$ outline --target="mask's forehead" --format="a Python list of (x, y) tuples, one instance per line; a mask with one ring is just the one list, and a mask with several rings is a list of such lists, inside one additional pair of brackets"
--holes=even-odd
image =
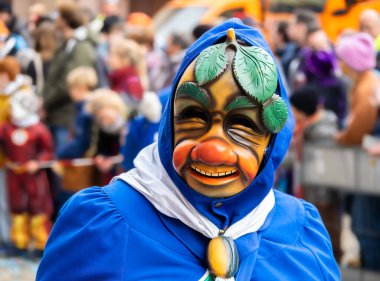
[(227, 70), (231, 69), (234, 80), (239, 88), (246, 98), (238, 102), (252, 102), (257, 104), (260, 109), (262, 122), (267, 130), (271, 133), (275, 133), (279, 132), (286, 122), (288, 114), (287, 105), (280, 96), (276, 94), (278, 81), (277, 70), (273, 58), (262, 48), (254, 46), (248, 46), (239, 44), (236, 40), (233, 28), (227, 31), (227, 37), (226, 42), (211, 46), (202, 51), (198, 57), (188, 67), (181, 78), (177, 88), (176, 94), (184, 91), (183, 86), (186, 81), (194, 81), (199, 88), (201, 93), (203, 88), (208, 86), (223, 75)]

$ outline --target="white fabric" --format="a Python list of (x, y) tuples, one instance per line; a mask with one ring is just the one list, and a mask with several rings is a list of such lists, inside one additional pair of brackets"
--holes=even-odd
[(6, 87), (3, 89), (2, 94), (8, 96), (12, 95), (13, 94), (25, 85), (30, 85), (31, 87), (31, 82), (30, 78), (21, 74), (18, 74), (15, 79), (15, 80), (8, 83)]
[(6, 42), (5, 44), (0, 51), (0, 58), (4, 58), (5, 56), (9, 55), (9, 54), (16, 44), (17, 42), (16, 38), (12, 37), (10, 37)]
[(40, 122), (39, 116), (36, 114), (34, 114), (29, 116), (24, 119), (10, 118), (12, 119), (12, 123), (17, 126), (21, 128), (26, 128), (36, 124)]
[[(203, 281), (208, 280), (211, 274), (211, 272), (207, 269), (205, 273), (198, 281)], [(226, 279), (218, 277), (217, 278), (216, 276), (215, 281), (233, 281), (235, 280), (234, 277), (233, 277)]]
[(23, 128), (31, 126), (38, 123), (40, 119), (38, 114), (39, 102), (37, 96), (31, 90), (27, 89), (26, 90), (20, 89), (11, 96), (10, 101), (10, 105), (11, 117), (12, 123), (18, 126)]
[[(120, 179), (126, 182), (142, 194), (160, 212), (170, 217), (178, 219), (191, 228), (201, 233), (208, 238), (216, 238), (219, 234), (219, 229), (209, 220), (195, 209), (195, 207), (187, 200), (169, 177), (159, 158), (158, 147), (156, 142), (141, 151), (134, 161), (135, 169), (114, 178), (113, 180)], [(264, 223), (268, 215), (273, 208), (276, 200), (272, 189), (258, 206), (243, 218), (229, 227), (223, 235), (236, 239), (246, 234), (256, 232)]]
[(139, 106), (139, 109), (143, 116), (145, 116), (150, 122), (155, 123), (159, 123), (161, 119), (162, 111), (162, 105), (156, 93), (152, 92), (145, 92), (142, 100)]

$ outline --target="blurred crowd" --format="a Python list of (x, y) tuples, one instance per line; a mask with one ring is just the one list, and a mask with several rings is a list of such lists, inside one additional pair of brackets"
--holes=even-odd
[(15, 15), (10, 4), (0, 1), (0, 167), (0, 254), (41, 256), (54, 220), (59, 210), (72, 194), (88, 186), (107, 184), (114, 176), (133, 167), (133, 159), (142, 148), (152, 143), (157, 137), (159, 123), (173, 77), (189, 43), (176, 34), (169, 36), (165, 50), (154, 49), (154, 35), (151, 17), (141, 13), (133, 13), (124, 19), (119, 14), (118, 1), (104, 0), (101, 14), (97, 15), (71, 1), (59, 1), (54, 13), (48, 13), (44, 4), (35, 4), (29, 7), (27, 22)]
[[(156, 48), (152, 18), (142, 13), (131, 13), (125, 18), (120, 16), (117, 1), (104, 0), (101, 14), (97, 15), (71, 1), (61, 1), (53, 13), (48, 13), (44, 4), (34, 4), (29, 9), (26, 23), (13, 13), (11, 5), (0, 1), (0, 144), (0, 252), (24, 255), (31, 247), (37, 256), (41, 254), (53, 222), (60, 208), (72, 194), (84, 187), (107, 184), (115, 175), (133, 168), (133, 160), (140, 150), (157, 139), (160, 118), (170, 91), (170, 87), (187, 47), (191, 44), (180, 34), (170, 34), (164, 48)], [(380, 105), (379, 81), (380, 59), (380, 17), (377, 11), (365, 10), (358, 19), (360, 30), (344, 30), (337, 42), (331, 42), (320, 26), (316, 13), (305, 10), (296, 10), (289, 20), (279, 22), (271, 39), (272, 47), (283, 72), (283, 78), (288, 90), (296, 125), (291, 152), (276, 178), (276, 187), (293, 195), (304, 197), (314, 202), (320, 209), (333, 240), (336, 255), (345, 264), (380, 270), (380, 198), (361, 195), (341, 195), (333, 191), (316, 194), (315, 190), (304, 190), (295, 183), (294, 176), (297, 172), (293, 165), (302, 159), (302, 146), (304, 142), (334, 142), (339, 145), (360, 145), (367, 135), (380, 135), (379, 111)], [(366, 148), (371, 155), (380, 155), (380, 140), (374, 139)], [(213, 26), (199, 24), (193, 31), (194, 41)], [(245, 23), (261, 28), (252, 19), (243, 18)]]
[(317, 206), (333, 241), (334, 253), (343, 266), (361, 266), (367, 269), (380, 270), (380, 198), (374, 195), (352, 194), (345, 194), (329, 188), (303, 188), (300, 182), (299, 168), (302, 162), (304, 142), (342, 146), (361, 146), (374, 157), (380, 155), (379, 99), (380, 17), (376, 10), (364, 10), (358, 18), (359, 30), (344, 30), (336, 42), (332, 42), (321, 28), (317, 16), (312, 12), (305, 10), (296, 10), (289, 21), (283, 21), (278, 24), (274, 38), (274, 49), (286, 80), (294, 117), (296, 123), (290, 152), (277, 177), (277, 187), (288, 193), (307, 199)]

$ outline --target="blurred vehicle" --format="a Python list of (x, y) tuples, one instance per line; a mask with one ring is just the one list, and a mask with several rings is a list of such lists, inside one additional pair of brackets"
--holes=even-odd
[(164, 47), (168, 35), (172, 33), (179, 33), (186, 37), (187, 40), (192, 40), (191, 33), (194, 27), (198, 24), (209, 24), (218, 23), (222, 20), (236, 16), (250, 16), (264, 27), (264, 31), (267, 35), (279, 19), (288, 19), (290, 14), (296, 9), (302, 8), (312, 10), (319, 14), (322, 26), (328, 35), (330, 39), (335, 40), (344, 29), (358, 29), (358, 16), (364, 9), (374, 9), (380, 12), (380, 1), (376, 0), (174, 0), (170, 1), (159, 10), (154, 17), (154, 25), (156, 32), (156, 43), (158, 47)]
[(289, 13), (292, 13), (295, 9), (302, 8), (311, 10), (319, 14), (320, 22), (323, 29), (331, 40), (335, 41), (343, 31), (349, 29), (358, 30), (359, 24), (359, 16), (362, 11), (368, 9), (373, 9), (380, 12), (380, 1), (376, 0), (275, 0), (267, 1), (256, 1), (259, 2), (264, 2), (267, 7), (261, 10), (264, 11), (265, 27), (271, 27), (274, 21), (275, 23), (279, 19), (285, 19), (289, 17)]
[(224, 19), (234, 17), (238, 13), (244, 12), (246, 14), (251, 16), (256, 19), (261, 19), (262, 15), (260, 1), (256, 0), (173, 0), (175, 1), (170, 1), (159, 10), (153, 18), (155, 30), (156, 42), (157, 46), (161, 47), (165, 46), (166, 38), (173, 33), (178, 33), (184, 35), (189, 42), (193, 41), (192, 35), (192, 31), (195, 26), (199, 24), (209, 24), (218, 23)]

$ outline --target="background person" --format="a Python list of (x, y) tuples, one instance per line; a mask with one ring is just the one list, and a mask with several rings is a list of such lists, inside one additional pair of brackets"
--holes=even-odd
[(85, 34), (75, 32), (78, 28), (82, 27), (84, 23), (84, 17), (77, 5), (69, 3), (63, 3), (58, 7), (59, 15), (56, 21), (57, 27), (62, 34), (64, 39), (63, 43), (59, 46), (56, 53), (49, 66), (49, 70), (42, 93), (44, 110), (46, 111), (46, 122), (49, 126), (54, 139), (56, 150), (59, 150), (67, 140), (69, 129), (74, 120), (74, 105), (69, 95), (66, 82), (67, 76), (71, 69), (81, 66), (86, 66), (95, 67), (95, 52), (93, 44)]

